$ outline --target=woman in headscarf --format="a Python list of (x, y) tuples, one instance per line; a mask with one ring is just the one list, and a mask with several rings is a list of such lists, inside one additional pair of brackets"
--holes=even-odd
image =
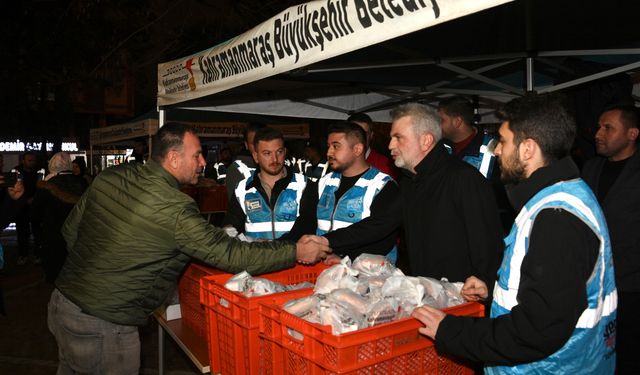
[(65, 152), (58, 152), (49, 160), (48, 167), (49, 173), (44, 180), (38, 182), (37, 189), (33, 202), (33, 220), (41, 225), (43, 236), (42, 263), (47, 282), (53, 282), (57, 276), (63, 264), (67, 254), (65, 241), (61, 234), (61, 228), (67, 216), (88, 186), (85, 179), (72, 173), (72, 168), (69, 154)]

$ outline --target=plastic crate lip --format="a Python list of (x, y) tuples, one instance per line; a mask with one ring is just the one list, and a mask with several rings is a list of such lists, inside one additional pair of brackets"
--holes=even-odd
[[(306, 336), (317, 339), (321, 339), (324, 343), (339, 349), (351, 347), (369, 342), (373, 339), (378, 339), (395, 335), (414, 330), (420, 336), (419, 339), (423, 339), (433, 344), (433, 340), (423, 335), (419, 334), (417, 330), (422, 327), (422, 323), (410, 316), (397, 320), (338, 335), (333, 335), (331, 325), (323, 325), (307, 321), (287, 312), (278, 305), (261, 303), (270, 309), (280, 312), (280, 323), (284, 326)], [(447, 314), (460, 315), (469, 315), (473, 313), (478, 313), (484, 310), (484, 306), (478, 303), (471, 302), (441, 310)], [(299, 327), (310, 327), (312, 332), (299, 332)], [(290, 335), (285, 336), (295, 342), (301, 343), (302, 341), (295, 338)], [(382, 336), (372, 332), (384, 331)], [(261, 315), (269, 317), (261, 310)]]
[[(283, 350), (297, 356), (306, 363), (312, 363), (322, 369), (322, 373), (330, 373), (334, 374), (353, 373), (366, 369), (373, 369), (376, 364), (396, 359), (402, 362), (402, 356), (413, 353), (421, 355), (434, 357), (433, 368), (441, 368), (443, 360), (456, 371), (469, 369), (462, 364), (451, 362), (451, 359), (442, 357), (436, 354), (434, 341), (417, 332), (422, 325), (418, 320), (409, 317), (336, 336), (332, 334), (331, 327), (308, 322), (284, 311), (278, 304), (261, 303), (260, 312), (263, 320), (274, 320), (275, 329), (281, 331), (281, 335), (269, 336), (261, 332), (260, 337), (265, 340), (279, 344)], [(391, 351), (381, 354), (376, 354), (369, 358), (360, 358), (356, 361), (344, 363), (328, 361), (323, 355), (311, 355), (307, 352), (319, 344), (325, 347), (330, 347), (336, 354), (340, 352), (351, 353), (369, 345), (378, 345), (377, 341), (388, 339), (393, 340), (406, 338), (410, 340), (399, 345), (394, 343)], [(484, 306), (480, 304), (471, 302), (442, 310), (448, 314), (478, 316), (484, 312)], [(285, 333), (290, 329), (302, 331), (308, 342), (298, 340)], [(288, 317), (292, 318), (291, 322), (302, 324), (293, 328), (286, 321)], [(415, 336), (415, 340), (410, 339)]]
[[(221, 297), (228, 301), (245, 308), (252, 309), (258, 309), (257, 303), (275, 294), (261, 296), (247, 297), (241, 293), (229, 290), (224, 285), (234, 274), (223, 274), (207, 276), (200, 279), (201, 300), (201, 304), (209, 307), (207, 299), (201, 291), (205, 290)], [(258, 275), (255, 276), (282, 283), (289, 284), (291, 278), (296, 278), (297, 283), (306, 281), (310, 278), (304, 275), (318, 275), (329, 266), (319, 263), (313, 266), (299, 266), (283, 270), (268, 274)], [(296, 270), (305, 270), (302, 273), (292, 274)], [(295, 290), (277, 293), (274, 294), (289, 293), (294, 292)]]

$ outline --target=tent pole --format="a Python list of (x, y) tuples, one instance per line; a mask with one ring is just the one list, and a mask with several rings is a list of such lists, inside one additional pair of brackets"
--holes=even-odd
[(161, 127), (165, 124), (166, 120), (166, 112), (162, 107), (158, 107), (159, 117), (159, 127)]
[(533, 57), (527, 57), (526, 60), (526, 92), (530, 92), (534, 91), (534, 70), (533, 72), (534, 66), (533, 68), (534, 62)]

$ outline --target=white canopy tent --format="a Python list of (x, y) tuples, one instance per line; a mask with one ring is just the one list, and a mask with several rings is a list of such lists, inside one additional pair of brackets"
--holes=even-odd
[[(389, 121), (388, 110), (401, 102), (417, 100), (434, 104), (445, 96), (460, 94), (476, 97), (483, 121), (491, 121), (494, 110), (500, 104), (529, 91), (546, 92), (562, 90), (607, 77), (640, 69), (640, 48), (605, 49), (522, 52), (447, 58), (373, 58), (392, 50), (408, 49), (413, 52), (428, 50), (429, 40), (421, 30), (458, 17), (502, 4), (509, 1), (432, 0), (428, 1), (393, 1), (378, 3), (378, 8), (370, 8), (371, 2), (353, 1), (313, 1), (289, 8), (236, 38), (200, 53), (158, 65), (158, 105), (161, 111), (165, 106), (195, 110), (326, 119), (344, 119), (352, 112), (367, 112), (375, 121)], [(390, 46), (382, 44), (392, 38), (406, 43)], [(582, 66), (575, 68), (573, 61), (579, 61)]]

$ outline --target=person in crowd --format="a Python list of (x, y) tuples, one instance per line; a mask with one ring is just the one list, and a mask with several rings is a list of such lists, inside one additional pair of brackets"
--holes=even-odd
[(640, 155), (638, 151), (639, 119), (638, 109), (632, 106), (616, 105), (608, 108), (601, 114), (595, 138), (596, 152), (600, 156), (585, 162), (582, 173), (583, 178), (595, 193), (604, 212), (610, 234), (618, 293), (618, 303), (616, 337), (617, 374), (640, 374), (640, 362), (634, 342), (640, 335), (640, 322), (637, 317), (640, 306)]
[(213, 179), (219, 184), (224, 185), (226, 178), (227, 170), (233, 161), (231, 151), (229, 147), (225, 146), (220, 149), (218, 161), (211, 166), (213, 167), (205, 169), (205, 177)]
[[(7, 227), (9, 224), (15, 220), (15, 216), (27, 200), (22, 198), (24, 193), (24, 186), (22, 180), (17, 179), (14, 185), (10, 181), (6, 181), (4, 176), (0, 174), (0, 231)], [(6, 315), (5, 309), (3, 292), (1, 282), (0, 285), (0, 315)], [(4, 250), (0, 242), (0, 269), (4, 268)], [(2, 171), (4, 162), (2, 154), (0, 154), (0, 171)]]
[(137, 163), (142, 163), (144, 164), (147, 160), (149, 156), (148, 151), (148, 145), (147, 138), (143, 137), (138, 138), (134, 139), (133, 148), (133, 152), (132, 152), (130, 160)]
[[(366, 133), (358, 124), (347, 122), (332, 124), (328, 130), (328, 142), (327, 159), (333, 171), (320, 179), (317, 184), (309, 183), (303, 195), (301, 214), (290, 234), (284, 237), (296, 240), (308, 233), (314, 233), (319, 236), (324, 235), (330, 238), (333, 233), (339, 233), (341, 228), (351, 228), (353, 224), (370, 217), (375, 218), (391, 210), (398, 194), (398, 186), (392, 178), (367, 163), (365, 159), (367, 146)], [(396, 241), (397, 231), (385, 229), (386, 235), (374, 241), (355, 244), (350, 243), (346, 246), (340, 246), (340, 239), (331, 242), (332, 248), (336, 256), (328, 261), (330, 263), (338, 261), (337, 256), (349, 256), (353, 259), (363, 252), (386, 255), (394, 264), (397, 257)], [(349, 236), (360, 238), (378, 230), (378, 228), (360, 224), (356, 230), (349, 232)]]
[(58, 373), (91, 373), (138, 374), (140, 362), (140, 344), (137, 326), (145, 324), (150, 314), (164, 302), (187, 262), (194, 258), (227, 272), (247, 271), (255, 275), (293, 266), (296, 262), (313, 263), (325, 258), (329, 250), (281, 241), (246, 243), (230, 237), (221, 229), (212, 226), (200, 213), (194, 200), (179, 190), (179, 184), (195, 184), (205, 165), (198, 136), (187, 125), (167, 122), (154, 137), (151, 159), (146, 164), (128, 163), (105, 170), (96, 179), (74, 207), (64, 223), (62, 231), (69, 253), (55, 284), (48, 308), (48, 326), (58, 342), (59, 354)]
[(265, 125), (261, 123), (249, 123), (243, 132), (244, 145), (247, 153), (241, 153), (227, 169), (225, 182), (227, 191), (228, 201), (233, 197), (235, 189), (239, 182), (251, 176), (252, 172), (256, 168), (256, 164), (253, 158), (254, 148), (254, 142), (255, 133), (260, 129), (265, 127)]
[[(10, 184), (10, 182), (5, 180), (4, 176), (0, 174), (0, 231), (7, 227), (12, 222), (16, 220), (16, 217), (26, 203), (26, 199), (24, 197), (24, 184), (22, 180), (17, 178), (14, 184)], [(4, 164), (3, 155), (0, 153), (0, 171), (2, 171)]]
[(319, 141), (311, 140), (306, 142), (304, 150), (304, 156), (306, 160), (305, 169), (305, 176), (311, 181), (316, 182), (329, 171), (329, 164), (326, 159), (325, 154), (327, 154), (322, 152), (322, 148)]
[(42, 242), (43, 249), (42, 254), (42, 264), (45, 275), (46, 281), (53, 283), (63, 265), (67, 255), (66, 244), (61, 232), (62, 225), (71, 210), (88, 186), (87, 181), (81, 176), (72, 173), (71, 159), (67, 152), (58, 152), (48, 161), (48, 174), (43, 181), (38, 181), (37, 187), (32, 206), (34, 221), (41, 225), (41, 230), (43, 235)]
[(29, 259), (29, 252), (31, 235), (33, 234), (34, 246), (34, 255), (33, 262), (38, 265), (41, 261), (40, 254), (41, 246), (39, 233), (36, 229), (32, 227), (31, 206), (36, 189), (36, 185), (39, 178), (37, 168), (38, 162), (35, 152), (28, 151), (21, 155), (20, 164), (14, 168), (20, 173), (24, 186), (24, 196), (26, 200), (26, 204), (22, 206), (16, 217), (16, 227), (19, 255), (17, 261), (17, 265), (21, 266), (26, 265)]
[(348, 117), (347, 121), (355, 123), (362, 127), (366, 134), (367, 138), (367, 151), (365, 156), (368, 164), (376, 168), (382, 172), (390, 176), (397, 181), (398, 179), (398, 175), (392, 160), (388, 157), (378, 152), (372, 147), (374, 134), (372, 129), (373, 123), (372, 119), (365, 113), (354, 113)]
[(500, 172), (493, 152), (497, 139), (473, 125), (474, 111), (472, 102), (462, 96), (454, 96), (441, 101), (438, 106), (438, 114), (441, 120), (443, 136), (445, 145), (452, 154), (473, 166), (481, 172), (491, 183), (496, 199), (504, 231), (509, 231), (515, 215), (507, 197), (504, 185), (499, 179)]
[(87, 166), (84, 157), (78, 156), (72, 161), (72, 172), (75, 176), (79, 176), (81, 177), (86, 181), (87, 185), (91, 184), (91, 183), (93, 179), (87, 172)]
[(276, 239), (289, 232), (293, 226), (299, 214), (301, 197), (306, 186), (306, 178), (303, 174), (293, 173), (291, 169), (285, 168), (284, 163), (287, 151), (285, 146), (283, 133), (276, 129), (266, 127), (258, 130), (254, 137), (253, 157), (257, 162), (257, 167), (250, 177), (239, 182), (233, 197), (229, 202), (223, 225), (227, 228), (234, 228), (228, 232), (232, 234), (243, 233), (250, 238), (259, 239)]
[[(501, 165), (501, 179), (508, 185), (511, 201), (519, 213), (510, 233), (505, 239), (506, 249), (494, 290), (489, 318), (456, 317), (426, 306), (415, 309), (413, 315), (425, 325), (419, 331), (435, 340), (436, 349), (441, 353), (484, 362), (486, 373), (613, 374), (615, 362), (616, 289), (610, 243), (604, 216), (595, 196), (584, 181), (580, 179), (578, 168), (569, 156), (577, 126), (558, 96), (533, 94), (510, 101), (500, 113), (499, 143), (495, 149)], [(470, 301), (489, 297), (487, 284), (471, 276), (463, 285), (462, 294)]]
[(455, 96), (442, 100), (438, 105), (438, 114), (441, 119), (443, 137), (446, 141), (447, 148), (455, 155), (476, 168), (486, 177), (490, 179), (492, 177), (495, 161), (495, 157), (492, 149), (495, 141), (493, 137), (473, 126), (474, 109), (472, 103), (464, 97)]
[[(377, 242), (401, 226), (404, 234), (401, 244), (406, 251), (399, 251), (398, 265), (409, 275), (437, 278), (447, 277), (449, 281), (463, 281), (471, 275), (480, 275), (480, 278), (492, 284), (495, 279), (502, 252), (502, 232), (495, 199), (489, 182), (473, 167), (448, 154), (441, 140), (440, 120), (435, 112), (426, 106), (418, 103), (409, 103), (397, 107), (391, 112), (392, 124), (389, 149), (397, 167), (405, 169), (412, 177), (402, 181), (399, 194), (388, 211), (374, 217), (370, 217), (345, 229), (339, 230), (318, 238), (302, 237), (301, 241), (313, 241), (336, 248), (360, 246)], [(365, 231), (359, 229), (364, 226), (371, 228)]]

